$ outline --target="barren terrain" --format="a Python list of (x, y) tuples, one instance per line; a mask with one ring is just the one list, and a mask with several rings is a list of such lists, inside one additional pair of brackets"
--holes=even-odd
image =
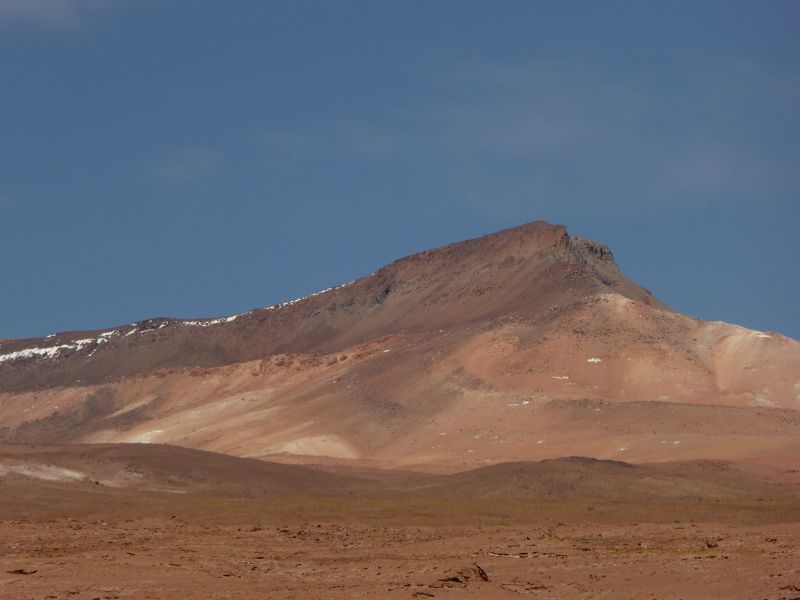
[(59, 333), (33, 340), (0, 340), (0, 596), (10, 598), (298, 598), (414, 597), (653, 598), (800, 598), (800, 343), (779, 334), (700, 320), (675, 312), (621, 274), (609, 248), (568, 235), (564, 227), (537, 222), (400, 259), (361, 279), (282, 304), (232, 316), (187, 320), (157, 318), (96, 331)]
[(800, 597), (800, 572), (797, 566), (799, 526), (738, 527), (712, 524), (647, 524), (604, 526), (548, 523), (526, 526), (449, 527), (395, 526), (391, 527), (333, 523), (211, 525), (181, 522), (177, 519), (138, 519), (121, 521), (81, 522), (58, 520), (44, 525), (21, 522), (2, 523), (0, 530), (3, 540), (11, 540), (0, 558), (2, 594), (10, 600), (26, 598), (359, 598), (585, 598), (784, 599)]
[(163, 446), (116, 445), (99, 447), (3, 447), (0, 462), (9, 473), (0, 478), (0, 581), (4, 598), (249, 598), (260, 594), (271, 598), (428, 598), (432, 597), (519, 598), (797, 598), (800, 584), (800, 501), (799, 487), (764, 481), (727, 463), (711, 463), (640, 466), (583, 459), (510, 464), (453, 475), (277, 465)]

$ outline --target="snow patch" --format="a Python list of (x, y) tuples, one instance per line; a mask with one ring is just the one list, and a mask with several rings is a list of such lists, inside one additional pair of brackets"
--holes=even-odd
[(79, 351), (91, 344), (99, 344), (107, 342), (109, 338), (103, 337), (74, 340), (70, 343), (47, 347), (38, 347), (28, 348), (6, 354), (0, 355), (0, 363), (18, 360), (23, 360), (35, 358), (47, 358), (51, 359), (60, 356), (62, 352), (69, 350)]
[(183, 321), (182, 324), (188, 326), (193, 326), (206, 327), (216, 325), (221, 323), (225, 321), (225, 319), (221, 318), (211, 320), (203, 321), (194, 320), (192, 321)]
[[(13, 360), (40, 356), (51, 358), (58, 356), (61, 351), (68, 349), (79, 349), (95, 340), (79, 340), (68, 344), (44, 348), (31, 348), (0, 356), (0, 363)], [(241, 313), (225, 317), (180, 321), (183, 325), (193, 327), (206, 327), (233, 322), (246, 313)], [(273, 310), (283, 308), (320, 295), (349, 286), (355, 282), (355, 280), (343, 284), (327, 288), (302, 297), (266, 307), (263, 310)], [(104, 342), (110, 338), (121, 333), (117, 329), (98, 334), (97, 343)], [(139, 329), (139, 324), (131, 323), (132, 329), (125, 333), (124, 337), (147, 331)], [(170, 325), (170, 321), (164, 321), (156, 329), (160, 330)], [(51, 339), (57, 334), (51, 334), (44, 339)]]
[(223, 317), (207, 320), (198, 320), (182, 321), (182, 325), (193, 326), (206, 327), (220, 324), (225, 323), (229, 323), (234, 321), (241, 315), (233, 315), (228, 317)]
[[(274, 310), (290, 306), (311, 298), (325, 294), (332, 291), (344, 288), (352, 284), (357, 280), (353, 280), (346, 283), (336, 286), (331, 287), (291, 300), (262, 308), (265, 310)], [(375, 275), (373, 274), (369, 276)]]

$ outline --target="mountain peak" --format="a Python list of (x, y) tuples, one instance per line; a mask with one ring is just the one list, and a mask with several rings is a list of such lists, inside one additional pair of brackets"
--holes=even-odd
[(520, 259), (541, 259), (547, 257), (555, 257), (569, 261), (576, 259), (581, 263), (598, 262), (617, 268), (613, 253), (607, 245), (586, 238), (570, 235), (564, 225), (552, 224), (542, 220), (537, 220), (482, 236), (453, 243), (431, 249), (399, 259), (384, 268), (401, 271), (403, 267), (418, 268), (423, 263), (428, 264), (431, 269), (442, 268), (451, 269), (454, 263), (463, 263), (470, 268), (478, 268), (482, 265), (493, 264), (503, 264), (508, 266)]
[(420, 307), (432, 305), (454, 305), (455, 313), (470, 313), (470, 305), (482, 315), (527, 312), (547, 305), (572, 302), (594, 294), (612, 291), (650, 304), (652, 300), (650, 292), (622, 277), (609, 246), (581, 237), (571, 237), (564, 225), (555, 225), (539, 220), (471, 239), (431, 249), (397, 260), (357, 283), (373, 288), (384, 297), (414, 296), (413, 312), (418, 312)]
[(535, 221), (483, 236), (431, 249), (400, 259), (361, 279), (292, 301), (225, 318), (199, 320), (154, 319), (101, 332), (63, 334), (39, 340), (21, 340), (1, 346), (0, 367), (4, 380), (0, 388), (25, 389), (61, 385), (66, 381), (104, 381), (169, 367), (214, 366), (294, 352), (329, 352), (388, 336), (410, 333), (434, 332), (455, 327), (485, 326), (499, 319), (525, 320), (538, 318), (552, 308), (572, 306), (603, 293), (616, 293), (641, 302), (663, 307), (650, 293), (621, 275), (608, 246), (583, 238), (570, 237), (565, 226)]
[(447, 468), (496, 462), (582, 455), (626, 460), (725, 457), (742, 457), (741, 448), (753, 448), (753, 458), (775, 450), (778, 438), (789, 456), (797, 457), (799, 421), (790, 422), (782, 409), (797, 409), (800, 344), (788, 339), (719, 323), (706, 323), (666, 309), (644, 289), (622, 276), (607, 245), (568, 234), (565, 227), (538, 221), (402, 258), (363, 278), (303, 298), (233, 316), (198, 320), (152, 319), (106, 331), (73, 333), (0, 344), (0, 441), (20, 443), (105, 442), (172, 443), (248, 456), (320, 456), (333, 460), (377, 460), (387, 466), (433, 464)]

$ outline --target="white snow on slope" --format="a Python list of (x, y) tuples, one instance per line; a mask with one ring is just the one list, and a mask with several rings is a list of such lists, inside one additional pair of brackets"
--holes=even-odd
[(193, 320), (187, 321), (183, 321), (182, 324), (188, 326), (194, 326), (205, 327), (220, 324), (226, 320), (222, 318), (215, 319), (206, 321)]
[(89, 345), (94, 343), (99, 345), (108, 341), (108, 337), (100, 337), (96, 338), (91, 338), (75, 340), (69, 343), (48, 347), (40, 347), (28, 348), (6, 354), (0, 355), (0, 363), (21, 359), (27, 359), (40, 357), (49, 358), (53, 358), (57, 357), (63, 352), (67, 350), (80, 350)]
[[(322, 295), (335, 290), (341, 289), (350, 285), (356, 281), (354, 280), (340, 285), (327, 288), (295, 299), (264, 307), (255, 310), (275, 310), (287, 307), (301, 302), (308, 299)], [(181, 321), (182, 325), (193, 326), (206, 327), (234, 321), (239, 317), (254, 311), (247, 312), (225, 317), (203, 320), (195, 320)]]
[[(121, 334), (117, 329), (98, 334), (98, 338), (91, 338), (76, 340), (66, 344), (46, 347), (34, 347), (0, 355), (0, 364), (6, 362), (37, 358), (44, 358), (51, 359), (59, 356), (66, 350), (80, 350), (92, 343), (100, 344), (109, 341), (113, 336)], [(355, 280), (338, 286), (330, 287), (308, 295), (264, 308), (263, 310), (274, 310), (286, 307), (316, 296), (351, 285)], [(206, 327), (232, 322), (245, 313), (230, 316), (211, 319), (181, 321), (180, 323), (187, 326)], [(144, 333), (154, 330), (150, 329), (141, 330), (135, 322), (132, 329), (124, 334), (124, 338), (139, 333)], [(170, 322), (164, 322), (156, 329), (162, 329), (168, 326)], [(50, 339), (56, 335), (52, 334), (44, 339)], [(94, 355), (95, 349), (88, 356)]]
[(265, 310), (272, 310), (281, 308), (295, 304), (307, 299), (308, 299), (336, 290), (346, 287), (352, 284), (355, 280), (339, 285), (327, 288), (308, 295), (274, 305), (265, 307)]

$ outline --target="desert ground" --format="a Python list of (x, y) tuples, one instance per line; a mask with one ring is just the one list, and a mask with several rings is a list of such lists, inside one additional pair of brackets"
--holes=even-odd
[(0, 447), (0, 462), (7, 472), (0, 480), (0, 588), (3, 599), (224, 598), (611, 598), (615, 599), (800, 598), (800, 491), (795, 484), (777, 483), (724, 463), (636, 466), (616, 462), (575, 459), (502, 465), (447, 476), (335, 466), (313, 467), (273, 464), (165, 446), (111, 445), (103, 447)]
[(742, 526), (714, 523), (566, 524), (545, 520), (527, 525), (415, 525), (413, 514), (401, 519), (406, 525), (380, 526), (380, 519), (342, 523), (320, 522), (287, 522), (278, 524), (266, 514), (253, 513), (252, 518), (237, 524), (220, 525), (177, 517), (79, 521), (61, 518), (44, 522), (6, 521), (0, 527), (4, 541), (1, 559), (3, 598), (13, 599), (168, 598), (551, 598), (685, 598), (800, 598), (800, 525)]

